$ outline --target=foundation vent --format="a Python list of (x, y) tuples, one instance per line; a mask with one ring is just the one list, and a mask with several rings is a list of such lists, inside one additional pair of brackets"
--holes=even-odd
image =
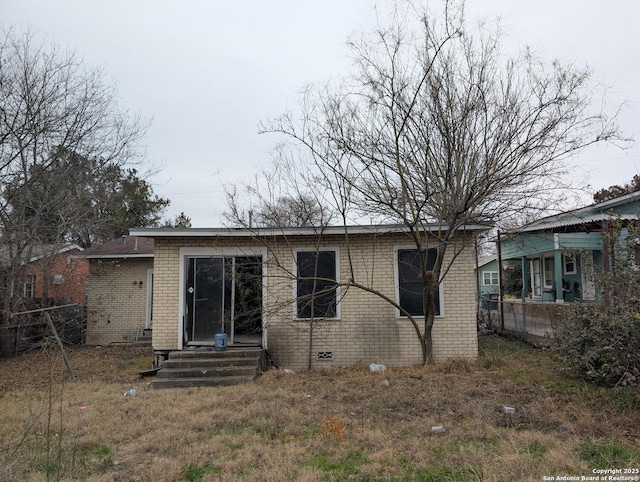
[(316, 353), (316, 360), (333, 360), (334, 358), (334, 352), (332, 351), (319, 351), (317, 352)]

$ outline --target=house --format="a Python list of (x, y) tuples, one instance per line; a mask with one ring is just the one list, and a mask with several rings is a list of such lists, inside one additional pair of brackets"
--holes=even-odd
[(154, 255), (154, 239), (135, 236), (124, 236), (86, 250), (81, 254), (89, 263), (89, 275), (87, 295), (87, 312), (86, 343), (93, 345), (123, 342), (134, 342), (147, 330), (151, 329), (153, 321), (152, 306)]
[[(27, 246), (20, 257), (18, 275), (22, 280), (20, 288), (20, 294), (26, 305), (75, 304), (83, 307), (86, 303), (85, 298), (86, 282), (88, 271), (88, 263), (84, 260), (76, 257), (83, 249), (74, 244), (56, 245), (40, 244)], [(0, 266), (3, 271), (11, 270), (9, 251), (9, 247), (4, 246), (0, 248)], [(13, 276), (8, 273), (3, 273), (2, 277)], [(13, 259), (14, 265), (17, 260)]]
[[(416, 251), (404, 227), (394, 226), (336, 227), (314, 228), (251, 229), (199, 228), (180, 229), (170, 228), (132, 229), (130, 235), (154, 239), (153, 318), (153, 345), (155, 365), (159, 367), (171, 352), (215, 344), (216, 335), (224, 332), (229, 346), (258, 346), (267, 349), (276, 366), (300, 369), (378, 362), (393, 366), (420, 364), (423, 354), (413, 326), (384, 296), (418, 316), (422, 309), (422, 284), (415, 273)], [(436, 320), (433, 330), (435, 360), (451, 357), (476, 357), (477, 343), (473, 237), (486, 226), (473, 226), (459, 233), (447, 253), (446, 261), (452, 261), (454, 246), (463, 247), (440, 286)], [(344, 285), (347, 280), (360, 281), (365, 289)], [(96, 320), (96, 324), (105, 324), (106, 320)]]
[(574, 300), (593, 301), (598, 297), (599, 289), (594, 279), (595, 270), (599, 269), (608, 270), (610, 253), (603, 234), (608, 228), (608, 220), (616, 217), (625, 222), (636, 219), (640, 210), (640, 192), (634, 192), (609, 200), (540, 219), (512, 232), (502, 234), (500, 240), (502, 260), (516, 259), (521, 261), (523, 285), (523, 299), (561, 303)]
[[(43, 309), (50, 313), (52, 307), (56, 307), (53, 318), (57, 325), (58, 333), (66, 342), (81, 343), (83, 338), (84, 312), (88, 266), (87, 261), (76, 257), (83, 249), (73, 244), (34, 244), (19, 249), (14, 245), (0, 245), (0, 286), (4, 291), (3, 295), (12, 300), (10, 318), (4, 325), (0, 333), (0, 356), (10, 356), (26, 349), (30, 349), (42, 340), (48, 330), (46, 323), (42, 317)], [(6, 320), (4, 311), (0, 318)]]
[(479, 261), (476, 272), (477, 274), (477, 285), (479, 288), (480, 295), (486, 297), (499, 294), (499, 267), (497, 257), (495, 255)]
[(86, 260), (77, 257), (77, 253), (81, 253), (82, 249), (75, 245), (67, 245), (60, 248), (40, 247), (35, 250), (29, 263), (25, 269), (25, 275), (24, 292), (25, 298), (40, 300), (46, 304), (52, 301), (58, 304), (75, 304), (82, 307), (86, 306), (86, 285), (88, 273), (88, 264)]

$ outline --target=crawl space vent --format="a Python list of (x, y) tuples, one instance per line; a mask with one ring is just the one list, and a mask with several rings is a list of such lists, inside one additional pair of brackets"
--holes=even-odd
[(334, 355), (333, 351), (320, 351), (316, 352), (316, 359), (319, 360), (332, 360), (334, 359)]

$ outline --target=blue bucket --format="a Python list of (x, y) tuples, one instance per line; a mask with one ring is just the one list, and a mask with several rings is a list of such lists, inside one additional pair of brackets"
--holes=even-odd
[(227, 349), (227, 334), (223, 332), (215, 334), (214, 338), (215, 342), (214, 346), (216, 351), (223, 351)]

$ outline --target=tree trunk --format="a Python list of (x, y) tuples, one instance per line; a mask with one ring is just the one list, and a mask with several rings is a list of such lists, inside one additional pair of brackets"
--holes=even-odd
[(435, 317), (435, 297), (438, 292), (437, 278), (433, 271), (428, 271), (424, 273), (423, 298), (424, 323), (423, 346), (423, 365), (425, 365), (433, 363), (433, 344), (432, 333)]

